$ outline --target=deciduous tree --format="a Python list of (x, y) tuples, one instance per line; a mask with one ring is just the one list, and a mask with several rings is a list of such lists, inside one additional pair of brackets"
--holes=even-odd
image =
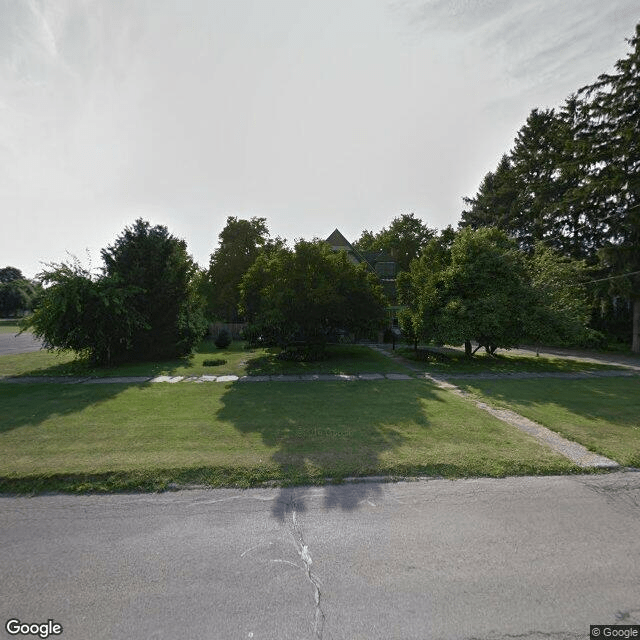
[(248, 319), (268, 338), (284, 346), (298, 341), (310, 344), (323, 344), (331, 331), (342, 329), (354, 332), (365, 332), (379, 327), (384, 317), (385, 300), (376, 277), (362, 266), (351, 264), (344, 252), (333, 252), (324, 242), (299, 240), (293, 250), (285, 247), (260, 255), (244, 276), (241, 285), (241, 307)]

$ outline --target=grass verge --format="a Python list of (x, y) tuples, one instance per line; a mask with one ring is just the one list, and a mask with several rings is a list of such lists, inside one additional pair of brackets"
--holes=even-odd
[(625, 466), (640, 467), (640, 377), (576, 380), (541, 379), (531, 380), (473, 380), (451, 380), (459, 387), (498, 406), (507, 407), (557, 432), (568, 439), (581, 443), (590, 450), (606, 456)]
[(570, 473), (580, 471), (569, 461), (464, 401), (423, 381), (381, 381), (343, 383), (276, 383), (212, 385), (182, 384), (112, 385), (0, 385), (0, 449), (0, 492), (155, 490), (169, 489), (171, 484), (197, 483), (212, 486), (253, 486), (270, 481), (280, 485), (319, 483), (351, 476), (383, 475), (396, 476), (435, 475), (453, 477)]

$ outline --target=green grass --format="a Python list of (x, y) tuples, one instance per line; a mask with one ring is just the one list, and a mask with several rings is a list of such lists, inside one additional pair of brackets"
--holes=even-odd
[(576, 372), (615, 369), (620, 367), (598, 363), (586, 362), (556, 357), (516, 356), (502, 351), (491, 357), (483, 352), (479, 351), (471, 358), (467, 358), (462, 351), (450, 349), (442, 352), (421, 348), (417, 356), (413, 348), (404, 348), (396, 349), (396, 353), (412, 361), (413, 365), (422, 368), (429, 373), (439, 373), (448, 375), (489, 372), (494, 373), (529, 372)]
[(19, 333), (20, 329), (16, 320), (0, 320), (0, 334), (15, 334)]
[(559, 433), (569, 439), (579, 442), (591, 450), (613, 459), (622, 465), (640, 467), (640, 377), (575, 380), (547, 379), (529, 380), (502, 380), (498, 381), (482, 380), (454, 380), (460, 387), (497, 405), (507, 407)]
[(422, 381), (382, 381), (369, 382), (192, 384), (98, 385), (0, 385), (0, 491), (15, 492), (109, 490), (159, 490), (173, 483), (195, 482), (215, 486), (249, 486), (271, 481), (279, 484), (316, 483), (352, 476), (381, 475), (439, 475), (447, 477), (492, 476), (578, 472), (567, 460), (538, 445), (535, 441), (462, 400)]
[(278, 348), (268, 349), (262, 354), (250, 360), (247, 367), (247, 374), (254, 375), (299, 374), (310, 373), (333, 374), (386, 373), (398, 372), (406, 374), (406, 368), (387, 357), (363, 345), (336, 345), (326, 347), (327, 359), (314, 362), (299, 362), (279, 361), (276, 356), (279, 352)]
[[(331, 346), (327, 348), (327, 359), (318, 362), (304, 363), (281, 361), (277, 359), (278, 349), (245, 349), (245, 342), (235, 341), (226, 349), (218, 349), (212, 340), (204, 340), (193, 355), (183, 358), (153, 362), (141, 362), (109, 367), (98, 367), (82, 359), (77, 359), (71, 351), (59, 354), (42, 351), (20, 354), (0, 356), (0, 376), (83, 376), (98, 377), (167, 375), (182, 376), (210, 374), (260, 375), (273, 374), (320, 373), (341, 373), (350, 374), (376, 372), (404, 372), (404, 367), (365, 346), (353, 345)], [(203, 362), (213, 359), (223, 359), (227, 362), (212, 369)]]

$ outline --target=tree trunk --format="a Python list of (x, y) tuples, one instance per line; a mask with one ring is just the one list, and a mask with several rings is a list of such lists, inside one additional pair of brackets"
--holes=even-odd
[(635, 298), (633, 301), (633, 318), (632, 341), (632, 351), (635, 353), (640, 353), (640, 298)]
[(471, 341), (469, 340), (465, 340), (465, 354), (468, 358), (472, 357), (472, 348)]

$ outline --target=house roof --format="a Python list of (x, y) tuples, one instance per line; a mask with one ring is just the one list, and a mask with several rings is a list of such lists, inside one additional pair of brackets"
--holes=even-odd
[(349, 250), (353, 251), (353, 246), (346, 239), (337, 228), (331, 234), (325, 241), (333, 247), (343, 247)]

